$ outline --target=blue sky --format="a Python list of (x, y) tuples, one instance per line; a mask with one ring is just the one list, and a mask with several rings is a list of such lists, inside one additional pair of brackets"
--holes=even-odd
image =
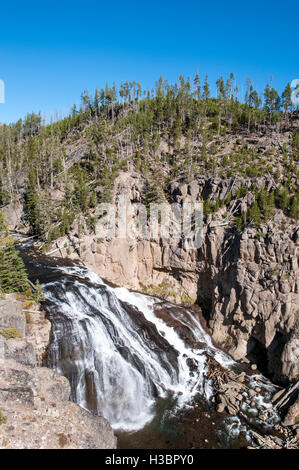
[(56, 118), (68, 112), (72, 104), (80, 102), (80, 94), (85, 88), (92, 92), (96, 88), (104, 87), (106, 82), (110, 84), (133, 79), (141, 83), (144, 88), (152, 88), (160, 76), (174, 84), (180, 74), (194, 78), (197, 67), (202, 80), (207, 72), (212, 90), (219, 75), (228, 76), (230, 72), (234, 72), (240, 92), (244, 94), (246, 78), (250, 76), (259, 93), (273, 75), (273, 85), (281, 92), (286, 83), (299, 76), (298, 19), (299, 9), (298, 2), (264, 1), (239, 2), (235, 1), (142, 1), (84, 1), (53, 0), (49, 2), (12, 2), (0, 5), (0, 77), (5, 83), (5, 103), (0, 105), (0, 122), (12, 122), (32, 111)]

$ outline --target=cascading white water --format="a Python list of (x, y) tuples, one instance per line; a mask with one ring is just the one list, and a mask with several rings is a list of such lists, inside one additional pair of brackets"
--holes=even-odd
[[(53, 338), (50, 349), (50, 357), (52, 365), (58, 372), (68, 377), (72, 386), (72, 398), (82, 406), (90, 410), (99, 411), (106, 417), (115, 429), (132, 430), (140, 429), (154, 417), (153, 407), (156, 397), (166, 397), (170, 394), (177, 399), (177, 407), (187, 404), (196, 393), (203, 393), (208, 400), (211, 393), (211, 387), (207, 372), (207, 351), (226, 368), (234, 361), (213, 346), (209, 336), (205, 333), (198, 320), (185, 309), (179, 320), (181, 324), (192, 328), (193, 335), (203, 346), (198, 349), (188, 347), (175, 330), (154, 314), (154, 306), (158, 299), (129, 291), (124, 288), (112, 288), (105, 284), (99, 276), (84, 267), (56, 267), (61, 273), (60, 278), (43, 285), (48, 304), (48, 310), (52, 323)], [(197, 365), (195, 371), (188, 366), (190, 360)]]

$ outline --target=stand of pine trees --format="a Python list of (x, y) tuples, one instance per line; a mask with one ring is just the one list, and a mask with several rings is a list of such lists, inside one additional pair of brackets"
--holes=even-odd
[[(74, 106), (68, 116), (61, 120), (48, 123), (42, 120), (41, 115), (32, 113), (10, 125), (0, 125), (0, 206), (17, 201), (24, 205), (25, 214), (30, 225), (31, 233), (37, 235), (46, 245), (69, 232), (75, 219), (83, 216), (92, 224), (92, 210), (99, 202), (111, 202), (115, 178), (121, 170), (135, 171), (144, 175), (150, 181), (144, 195), (146, 204), (162, 201), (167, 197), (167, 184), (174, 180), (189, 181), (201, 173), (227, 180), (235, 175), (247, 180), (270, 175), (275, 181), (277, 192), (266, 197), (263, 193), (252, 208), (250, 214), (243, 215), (237, 223), (240, 230), (250, 220), (257, 225), (271, 214), (274, 207), (282, 209), (287, 216), (298, 221), (299, 131), (295, 124), (298, 115), (291, 99), (292, 89), (288, 83), (281, 95), (272, 87), (272, 78), (261, 94), (255, 90), (252, 80), (248, 77), (245, 97), (240, 96), (236, 78), (232, 72), (228, 78), (221, 77), (216, 81), (217, 93), (212, 97), (207, 74), (202, 82), (198, 72), (193, 80), (180, 76), (177, 83), (170, 84), (160, 76), (153, 90), (142, 90), (141, 85), (133, 81), (122, 83), (118, 91), (115, 85), (94, 92), (94, 96), (86, 90), (81, 94), (81, 107)], [(267, 137), (273, 135), (278, 143), (272, 150), (259, 154), (257, 149), (244, 140), (254, 134)], [(219, 206), (218, 202), (205, 200), (206, 213), (216, 212)], [(290, 134), (288, 146), (280, 145), (280, 135), (286, 131)], [(223, 154), (222, 146), (227, 139), (231, 139), (232, 145), (227, 154)], [(73, 153), (74, 149), (83, 152), (81, 156)], [(59, 198), (54, 194), (58, 190)]]
[[(31, 296), (31, 289), (29, 284), (26, 270), (23, 262), (15, 248), (13, 239), (9, 235), (7, 223), (2, 213), (0, 211), (0, 293), (4, 294), (7, 293), (22, 293)], [(37, 289), (38, 294), (41, 298), (40, 286), (38, 284)]]
[(0, 248), (0, 290), (4, 293), (17, 292), (24, 293), (30, 289), (28, 282), (27, 275), (24, 264), (17, 252), (14, 246), (13, 241), (10, 241)]

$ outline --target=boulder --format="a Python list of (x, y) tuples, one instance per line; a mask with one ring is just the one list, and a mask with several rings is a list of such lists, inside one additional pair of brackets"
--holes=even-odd
[(285, 426), (289, 426), (298, 425), (299, 423), (299, 396), (298, 394), (296, 401), (290, 406), (284, 419), (283, 420), (283, 425)]
[(15, 339), (14, 338), (5, 340), (5, 358), (13, 359), (18, 362), (27, 366), (32, 367), (36, 366), (36, 357), (35, 350), (32, 344), (25, 339)]

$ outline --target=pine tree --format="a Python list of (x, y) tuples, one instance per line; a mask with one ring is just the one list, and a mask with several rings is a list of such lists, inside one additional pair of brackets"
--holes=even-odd
[(89, 192), (85, 182), (84, 174), (81, 172), (79, 175), (78, 181), (75, 185), (74, 192), (74, 201), (79, 210), (83, 212), (85, 212), (88, 206), (88, 192)]
[(222, 100), (226, 98), (226, 93), (224, 81), (222, 75), (216, 82), (216, 84), (218, 92), (218, 135), (220, 135), (221, 128), (222, 108)]
[(196, 88), (196, 97), (199, 102), (200, 99), (201, 90), (200, 85), (200, 78), (198, 73), (197, 73), (194, 79), (194, 84)]
[(208, 75), (205, 76), (205, 81), (204, 83), (202, 96), (203, 100), (208, 100), (210, 96), (210, 89), (208, 81)]
[(249, 105), (249, 99), (250, 91), (252, 86), (251, 82), (252, 83), (250, 76), (248, 79), (247, 77), (247, 85), (245, 97), (245, 104), (248, 105)]
[(292, 99), (291, 101), (292, 90), (289, 82), (282, 93), (282, 104), (284, 111), (284, 112), (286, 115), (288, 111), (292, 111)]
[(37, 187), (36, 172), (34, 168), (32, 168), (29, 174), (28, 184), (25, 196), (25, 205), (27, 216), (34, 234), (40, 234), (40, 221), (39, 200), (39, 196)]
[(290, 203), (289, 192), (286, 188), (284, 188), (279, 192), (278, 197), (278, 203), (279, 207), (285, 210), (288, 208)]
[(252, 205), (249, 210), (249, 218), (253, 224), (257, 226), (261, 224), (261, 216), (259, 207), (257, 201), (254, 201)]
[(295, 195), (292, 199), (290, 210), (290, 217), (291, 217), (297, 221), (299, 217), (299, 201), (297, 196)]
[(9, 237), (8, 226), (5, 218), (0, 211), (0, 292), (8, 293), (11, 292), (24, 292), (30, 289), (24, 264), (17, 251), (15, 248), (13, 239)]
[(41, 302), (45, 300), (45, 296), (41, 285), (40, 284), (39, 280), (36, 280), (35, 286), (33, 294), (33, 297), (36, 302)]
[(99, 112), (99, 103), (100, 105), (99, 94), (98, 89), (96, 88), (94, 97), (94, 101), (93, 105), (96, 116), (98, 116)]
[(224, 81), (222, 75), (216, 82), (216, 84), (218, 92), (218, 99), (220, 100), (225, 98), (226, 96), (225, 90), (225, 86)]
[(272, 87), (272, 83), (271, 85), (267, 84), (264, 93), (265, 105), (265, 109), (270, 115), (270, 121), (271, 123), (273, 113), (279, 111), (280, 105), (280, 98), (278, 92)]
[(0, 212), (0, 239), (2, 239), (7, 236), (9, 232), (7, 220), (5, 218), (2, 212)]

